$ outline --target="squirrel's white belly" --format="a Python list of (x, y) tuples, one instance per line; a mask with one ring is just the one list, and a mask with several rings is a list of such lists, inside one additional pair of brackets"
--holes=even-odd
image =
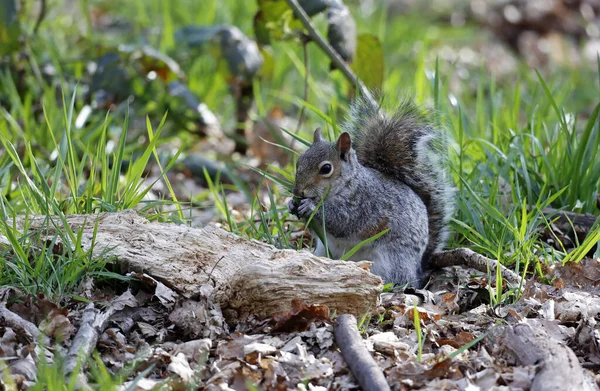
[[(360, 241), (337, 238), (327, 234), (326, 238), (329, 251), (329, 257), (332, 259), (340, 259), (360, 242)], [(354, 261), (365, 260), (373, 261), (372, 256), (372, 249), (370, 244), (366, 244), (349, 259)], [(326, 257), (327, 256), (325, 247), (320, 239), (316, 238), (317, 242), (314, 255)]]
[[(365, 260), (373, 262), (371, 272), (380, 276), (385, 280), (385, 276), (389, 275), (396, 265), (395, 260), (391, 258), (391, 254), (385, 252), (378, 252), (375, 246), (369, 243), (362, 246), (357, 252), (353, 254), (349, 260), (354, 261), (361, 261)], [(360, 241), (354, 241), (332, 237), (327, 234), (327, 242), (331, 259), (339, 259), (357, 245)], [(317, 238), (317, 245), (315, 249), (315, 255), (324, 257), (327, 256), (325, 247), (321, 241)]]

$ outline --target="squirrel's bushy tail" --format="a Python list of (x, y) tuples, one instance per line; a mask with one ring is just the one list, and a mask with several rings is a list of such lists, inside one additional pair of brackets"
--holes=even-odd
[(433, 253), (442, 250), (449, 236), (448, 223), (454, 210), (454, 187), (448, 173), (447, 160), (447, 144), (444, 136), (431, 118), (409, 99), (405, 100), (390, 114), (366, 101), (358, 99), (351, 106), (350, 118), (341, 128), (351, 134), (358, 159), (362, 164), (403, 182), (415, 191), (423, 201), (428, 211), (429, 239), (424, 258), (426, 262)]

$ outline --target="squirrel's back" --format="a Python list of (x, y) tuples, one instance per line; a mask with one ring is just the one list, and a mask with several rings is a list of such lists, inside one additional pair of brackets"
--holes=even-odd
[(406, 100), (390, 114), (366, 101), (358, 99), (351, 107), (350, 119), (341, 128), (351, 134), (354, 148), (360, 163), (408, 185), (422, 200), (427, 208), (428, 216), (429, 240), (423, 259), (425, 263), (433, 253), (442, 250), (449, 236), (448, 224), (454, 208), (454, 189), (448, 173), (445, 137), (429, 116), (425, 114), (411, 100)]

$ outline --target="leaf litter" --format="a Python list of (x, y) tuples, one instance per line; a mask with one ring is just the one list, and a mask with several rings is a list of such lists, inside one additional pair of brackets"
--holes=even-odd
[[(120, 294), (108, 299), (100, 286), (90, 289), (88, 299), (103, 298), (93, 305), (76, 300), (67, 300), (62, 307), (51, 303), (42, 296), (35, 299), (21, 295), (15, 290), (5, 290), (0, 308), (0, 353), (14, 383), (23, 389), (36, 383), (37, 367), (41, 354), (52, 362), (68, 355), (87, 316), (92, 313), (92, 323), (98, 330), (96, 349), (108, 371), (115, 373), (134, 364), (128, 380), (123, 386), (139, 390), (155, 389), (166, 384), (185, 386), (197, 385), (204, 389), (248, 389), (248, 383), (266, 390), (284, 390), (306, 385), (304, 389), (359, 389), (357, 384), (337, 348), (328, 307), (294, 300), (291, 311), (279, 314), (270, 319), (226, 319), (222, 310), (210, 300), (211, 289), (206, 289), (194, 299), (185, 299), (149, 275), (135, 274), (135, 280)], [(574, 352), (589, 378), (599, 381), (600, 356), (596, 318), (600, 311), (600, 301), (594, 276), (600, 266), (600, 260), (586, 259), (582, 265), (561, 266), (547, 270), (546, 280), (555, 280), (554, 285), (532, 280), (527, 283), (520, 298), (511, 304), (494, 309), (484, 297), (490, 287), (487, 277), (465, 269), (449, 268), (438, 272), (426, 290), (383, 293), (380, 308), (359, 325), (366, 346), (384, 372), (389, 383), (396, 390), (446, 390), (531, 389), (537, 372), (534, 366), (521, 364), (507, 352), (498, 327), (528, 326), (549, 340), (562, 343)], [(414, 311), (418, 311), (422, 340), (421, 355), (414, 323)], [(133, 385), (132, 380), (148, 368), (147, 373)]]

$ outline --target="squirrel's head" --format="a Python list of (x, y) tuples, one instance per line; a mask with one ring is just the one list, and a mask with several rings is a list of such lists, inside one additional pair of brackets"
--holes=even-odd
[(299, 158), (297, 163), (295, 187), (293, 192), (296, 197), (305, 198), (322, 198), (328, 188), (335, 189), (337, 183), (344, 181), (342, 173), (348, 170), (356, 159), (352, 146), (350, 134), (345, 132), (340, 135), (336, 142), (329, 142), (323, 139), (320, 128), (317, 128), (314, 133), (313, 143)]

